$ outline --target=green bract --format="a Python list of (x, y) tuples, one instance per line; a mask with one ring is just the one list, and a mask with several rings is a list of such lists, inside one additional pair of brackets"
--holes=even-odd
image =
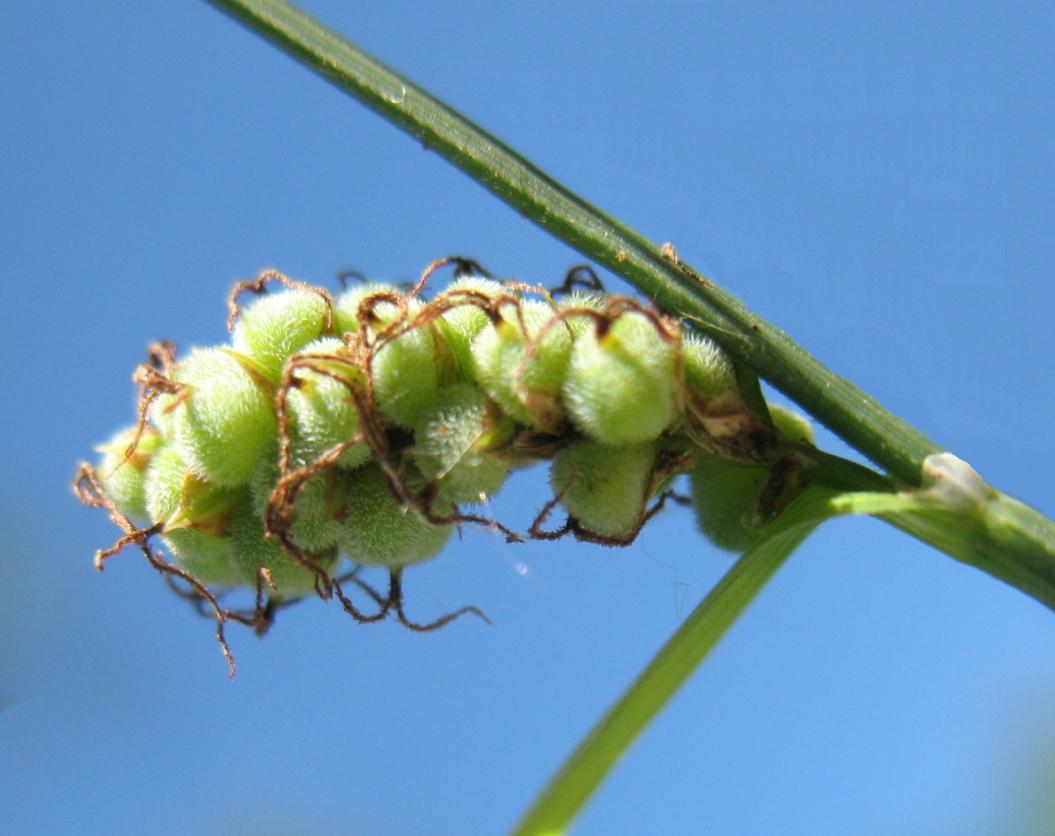
[(557, 312), (544, 302), (529, 300), (502, 306), (501, 321), (496, 325), (488, 324), (474, 339), (471, 346), (473, 371), (478, 383), (514, 420), (540, 430), (555, 431), (564, 417), (559, 395), (567, 372), (571, 340), (569, 326), (556, 320)]
[[(355, 436), (359, 428), (359, 414), (350, 389), (341, 381), (301, 366), (296, 371), (296, 385), (288, 390), (285, 402), (286, 413), (289, 418), (293, 457), (299, 465), (311, 462), (330, 448)], [(343, 453), (338, 461), (341, 466), (355, 468), (370, 458), (369, 447), (360, 440)], [(344, 344), (335, 338), (322, 338), (303, 347), (301, 354), (335, 354)], [(320, 359), (310, 361), (350, 381), (361, 379), (361, 375), (353, 373), (346, 365), (328, 362)]]
[(512, 421), (504, 417), (479, 389), (468, 383), (450, 385), (441, 391), (435, 404), (415, 430), (415, 460), (425, 478), (440, 482), (442, 495), (455, 502), (478, 502), (497, 493), (508, 475), (511, 466), (509, 456), (501, 450), (511, 442), (514, 427)]
[(236, 486), (247, 482), (262, 451), (275, 435), (277, 426), (273, 406), (273, 392), (268, 383), (236, 354), (224, 349), (197, 349), (176, 368), (176, 381), (186, 387), (174, 412), (174, 442), (190, 468), (199, 476), (219, 485)]
[[(404, 506), (394, 498), (379, 466), (372, 463), (346, 475), (348, 495), (345, 520), (342, 526), (340, 545), (353, 561), (364, 564), (396, 567), (422, 561), (435, 556), (443, 547), (452, 532), (452, 526), (430, 523), (417, 509)], [(437, 514), (446, 515), (455, 510), (449, 502), (439, 500), (433, 503)], [(407, 482), (411, 490), (422, 487), (421, 475), (410, 473)]]
[(655, 326), (646, 316), (628, 311), (608, 325), (586, 329), (575, 341), (563, 392), (564, 402), (571, 417), (584, 433), (596, 440), (609, 445), (631, 444), (657, 438), (671, 423), (675, 414), (675, 373), (676, 343), (663, 340)]
[[(372, 357), (371, 366), (375, 400), (381, 411), (394, 423), (410, 428), (419, 421), (434, 399), (439, 380), (436, 342), (432, 325), (424, 324), (409, 331), (380, 347)], [(364, 301), (377, 294), (393, 294), (405, 296), (390, 286), (377, 284), (365, 284), (347, 291), (339, 298), (336, 308), (337, 326), (343, 332), (359, 332), (359, 308)], [(371, 338), (376, 337), (397, 322), (408, 322), (422, 309), (422, 302), (408, 298), (405, 314), (401, 315), (399, 307), (391, 301), (378, 301), (371, 307), (371, 318), (367, 325)]]
[(551, 473), (552, 488), (569, 514), (586, 530), (605, 537), (620, 537), (632, 533), (641, 522), (648, 495), (657, 453), (656, 444), (652, 442), (615, 446), (585, 440), (572, 443), (554, 457)]
[(278, 383), (287, 357), (321, 335), (327, 320), (327, 302), (319, 293), (301, 289), (289, 289), (263, 296), (255, 300), (242, 311), (232, 333), (232, 343), (235, 350), (252, 360), (272, 382)]

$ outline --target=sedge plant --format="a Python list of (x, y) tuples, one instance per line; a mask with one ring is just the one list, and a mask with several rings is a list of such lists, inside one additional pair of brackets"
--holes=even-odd
[[(218, 640), (234, 671), (223, 627), (232, 621), (266, 631), (277, 608), (307, 595), (334, 599), (360, 623), (393, 616), (411, 630), (432, 630), (479, 608), (468, 606), (425, 623), (411, 619), (404, 609), (403, 570), (437, 555), (458, 525), (479, 525), (503, 532), (508, 539), (569, 537), (614, 546), (629, 544), (669, 499), (692, 505), (701, 534), (740, 557), (564, 764), (517, 825), (518, 833), (560, 832), (570, 823), (618, 759), (800, 543), (823, 521), (842, 514), (871, 514), (1018, 589), (1047, 607), (1055, 607), (1055, 525), (1041, 514), (990, 485), (968, 465), (822, 365), (783, 333), (680, 259), (671, 245), (658, 246), (573, 194), (481, 128), (283, 0), (211, 0), (219, 7), (437, 152), (546, 230), (637, 286), (648, 301), (603, 292), (588, 268), (578, 268), (554, 291), (499, 280), (466, 259), (443, 259), (429, 266), (414, 289), (364, 282), (337, 295), (271, 271), (235, 286), (229, 306), (230, 343), (179, 354), (170, 344), (157, 344), (133, 378), (142, 386), (137, 421), (102, 445), (98, 462), (80, 466), (75, 486), (82, 501), (106, 508), (123, 533), (96, 563), (132, 545), (188, 595), (215, 614)], [(522, 466), (547, 461), (551, 490), (529, 531), (518, 532), (478, 510)], [(807, 418), (765, 403), (758, 380), (766, 380), (868, 457), (876, 470), (818, 450)], [(251, 589), (254, 606), (235, 611), (220, 603), (225, 589)], [(363, 565), (387, 569), (390, 588), (377, 591), (358, 576)], [(428, 287), (434, 271), (453, 263), (456, 276), (445, 289)], [(672, 476), (691, 474), (691, 497), (670, 491)]]

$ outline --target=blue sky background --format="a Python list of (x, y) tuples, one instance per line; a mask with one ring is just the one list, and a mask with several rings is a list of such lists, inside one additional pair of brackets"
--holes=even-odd
[[(198, 620), (132, 552), (94, 573), (90, 556), (114, 537), (104, 515), (76, 505), (67, 486), (76, 462), (133, 415), (130, 375), (148, 341), (167, 336), (186, 346), (224, 340), (223, 300), (230, 283), (267, 265), (321, 283), (349, 265), (380, 278), (410, 279), (435, 256), (468, 253), (503, 275), (547, 284), (580, 259), (433, 155), (204, 4), (7, 4), (1, 8), (0, 254), (6, 397), (0, 515), (0, 808), (9, 833), (498, 833), (509, 827), (565, 755), (731, 563), (699, 538), (686, 510), (665, 513), (630, 550), (563, 544), (511, 546), (474, 530), (406, 578), (409, 609), (421, 618), (473, 601), (486, 609), (496, 626), (466, 620), (425, 637), (389, 624), (361, 627), (319, 600), (286, 611), (265, 641), (231, 629), (240, 675), (230, 683), (207, 622)], [(822, 359), (968, 461), (996, 485), (1055, 515), (1052, 374), (1055, 175), (1051, 152), (1054, 13), (1038, 4), (693, 4), (689, 3), (353, 4), (316, 1), (306, 7), (491, 130), (590, 200), (707, 271)], [(843, 519), (814, 534), (622, 763), (579, 822), (577, 834), (1003, 834), (1036, 828), (1055, 775), (1055, 617), (1032, 600), (876, 522)], [(544, 470), (519, 475), (496, 502), (498, 513), (523, 526), (544, 499)]]

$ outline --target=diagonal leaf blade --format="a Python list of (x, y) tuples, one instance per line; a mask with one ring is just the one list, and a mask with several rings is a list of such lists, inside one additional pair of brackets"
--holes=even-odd
[(743, 554), (710, 593), (701, 602), (618, 701), (604, 715), (557, 772), (516, 827), (517, 834), (559, 833), (566, 829), (621, 756), (697, 668), (782, 564), (821, 522), (841, 512), (832, 501), (841, 494), (829, 488), (814, 485), (803, 492), (769, 527), (764, 538)]

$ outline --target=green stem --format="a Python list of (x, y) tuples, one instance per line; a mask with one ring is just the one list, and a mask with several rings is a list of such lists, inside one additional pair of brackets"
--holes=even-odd
[(511, 148), (417, 86), (284, 0), (209, 0), (217, 6), (424, 143), (531, 220), (576, 249), (627, 279), (667, 310), (692, 319), (737, 358), (804, 407), (858, 449), (906, 483), (918, 485), (923, 457), (940, 449), (933, 441), (888, 411), (858, 387), (830, 371), (776, 327), (751, 312), (740, 301), (697, 272), (665, 256), (654, 243), (605, 214), (552, 179)]
[(832, 514), (828, 500), (835, 494), (828, 489), (812, 488), (787, 507), (764, 541), (748, 550), (708, 594), (613, 707), (598, 722), (540, 794), (516, 828), (518, 834), (555, 833), (565, 829), (633, 741), (700, 664), (794, 550), (818, 524)]

